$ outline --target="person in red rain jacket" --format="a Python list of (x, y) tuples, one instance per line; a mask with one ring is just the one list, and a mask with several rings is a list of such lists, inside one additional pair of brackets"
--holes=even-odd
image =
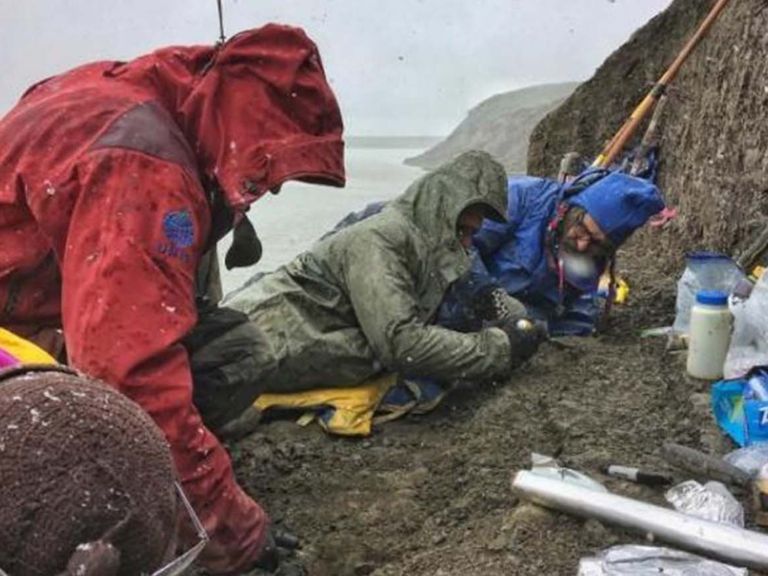
[(33, 85), (0, 123), (0, 325), (60, 353), (56, 335), (63, 335), (68, 363), (91, 376), (107, 381), (141, 405), (161, 427), (170, 443), (180, 479), (211, 538), (200, 560), (213, 573), (239, 572), (259, 561), (270, 538), (267, 514), (236, 484), (228, 454), (204, 424), (192, 400), (192, 380), (188, 355), (180, 341), (196, 325), (196, 276), (202, 255), (243, 218), (246, 208), (263, 194), (290, 179), (336, 186), (344, 186), (342, 122), (338, 105), (326, 79), (316, 45), (301, 30), (281, 25), (269, 25), (239, 34), (219, 46), (167, 47), (128, 62), (95, 62)]

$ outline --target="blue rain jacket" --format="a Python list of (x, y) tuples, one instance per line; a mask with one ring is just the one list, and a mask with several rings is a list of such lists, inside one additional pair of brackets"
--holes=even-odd
[(481, 230), (475, 235), (474, 242), (478, 254), (489, 273), (508, 293), (527, 304), (548, 308), (557, 306), (560, 300), (557, 273), (549, 267), (545, 249), (547, 228), (555, 215), (563, 186), (554, 180), (527, 176), (510, 178), (508, 184), (508, 223), (502, 224), (486, 220)]

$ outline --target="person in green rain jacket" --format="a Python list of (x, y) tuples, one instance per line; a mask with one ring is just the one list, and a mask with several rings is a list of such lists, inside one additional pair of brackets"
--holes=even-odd
[[(244, 329), (252, 332), (248, 393), (231, 387), (225, 403), (220, 392), (196, 386), (196, 403), (220, 404), (218, 424), (225, 422), (261, 392), (292, 393), (323, 387), (350, 387), (384, 371), (445, 381), (461, 379), (482, 381), (504, 377), (514, 367), (534, 353), (542, 337), (538, 331), (522, 330), (518, 322), (511, 321), (470, 333), (456, 332), (431, 323), (449, 286), (469, 270), (471, 238), (486, 218), (504, 222), (506, 217), (507, 179), (503, 167), (484, 152), (467, 152), (416, 181), (379, 214), (331, 234), (275, 272), (255, 277), (225, 299), (223, 305), (246, 314), (250, 321)], [(216, 362), (217, 350), (230, 344), (234, 330), (214, 340), (193, 357), (193, 373), (206, 356)], [(212, 415), (218, 411), (209, 409), (203, 412)]]

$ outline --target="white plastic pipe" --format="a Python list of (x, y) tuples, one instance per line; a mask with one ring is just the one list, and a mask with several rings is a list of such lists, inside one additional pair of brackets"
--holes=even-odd
[(768, 536), (760, 533), (697, 518), (669, 509), (610, 493), (594, 491), (562, 480), (541, 476), (529, 471), (519, 471), (513, 479), (512, 486), (534, 502), (543, 506), (588, 518), (593, 518), (647, 534), (669, 543), (734, 565), (760, 569), (768, 568)]

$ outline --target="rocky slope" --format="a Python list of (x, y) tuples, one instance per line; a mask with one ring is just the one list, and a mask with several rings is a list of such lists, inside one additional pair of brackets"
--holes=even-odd
[[(659, 181), (669, 204), (678, 208), (680, 217), (660, 233), (644, 231), (635, 242), (633, 253), (664, 277), (671, 264), (680, 264), (684, 251), (704, 247), (738, 254), (768, 222), (768, 25), (768, 3), (764, 0), (740, 0), (729, 4), (703, 42), (689, 58), (670, 90), (660, 129), (662, 160)], [(699, 0), (678, 0), (639, 31), (598, 69), (594, 77), (580, 86), (563, 105), (546, 117), (535, 129), (530, 140), (528, 167), (533, 174), (553, 174), (562, 153), (573, 148), (594, 156), (665, 69), (714, 2)]]
[(486, 100), (471, 110), (465, 120), (444, 140), (422, 154), (406, 160), (406, 164), (432, 169), (462, 152), (473, 149), (482, 149), (492, 154), (501, 161), (509, 172), (524, 172), (526, 164), (527, 144), (531, 131), (542, 118), (558, 106), (579, 84), (572, 82), (566, 83), (539, 85), (496, 95)]

